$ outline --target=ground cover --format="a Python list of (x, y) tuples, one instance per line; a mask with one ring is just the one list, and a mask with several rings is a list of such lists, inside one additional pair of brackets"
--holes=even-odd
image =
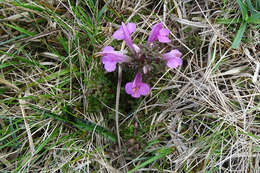
[[(260, 172), (260, 84), (258, 75), (260, 66), (260, 2), (256, 0), (209, 1), (201, 0), (84, 0), (80, 1), (62, 0), (0, 0), (0, 136), (0, 172), (7, 172), (208, 172)], [(131, 35), (137, 44), (146, 42), (153, 25), (162, 22), (170, 31), (171, 42), (166, 44), (163, 49), (168, 50), (175, 48), (181, 50), (183, 63), (181, 67), (170, 70), (167, 66), (144, 79), (151, 87), (150, 94), (136, 99), (125, 93), (124, 87), (126, 83), (133, 80), (135, 72), (123, 68), (119, 107), (119, 116), (120, 148), (115, 136), (116, 131), (115, 109), (118, 71), (108, 73), (104, 69), (100, 52), (109, 44), (118, 50), (127, 48), (124, 43), (113, 39), (112, 35), (120, 26), (122, 21), (126, 23), (135, 22), (138, 29)]]

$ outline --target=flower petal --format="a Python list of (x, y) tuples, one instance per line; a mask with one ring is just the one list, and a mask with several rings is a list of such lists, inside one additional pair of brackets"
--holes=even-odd
[(142, 83), (139, 89), (139, 93), (142, 95), (148, 95), (150, 91), (150, 88), (148, 84), (144, 83)]
[(119, 40), (123, 40), (124, 38), (124, 34), (122, 28), (120, 28), (120, 29), (114, 32), (113, 37), (115, 39)]
[(152, 30), (148, 38), (148, 42), (152, 43), (153, 42), (156, 40), (159, 34), (159, 32), (163, 27), (162, 23), (157, 23), (159, 24), (155, 24), (152, 28)]
[(116, 62), (112, 62), (106, 61), (108, 62), (104, 63), (104, 68), (105, 68), (107, 72), (111, 72), (115, 70), (116, 68)]
[(102, 53), (105, 52), (115, 51), (114, 50), (114, 48), (110, 46), (105, 46)]
[(127, 28), (130, 34), (134, 32), (136, 29), (136, 24), (134, 23), (128, 23), (127, 26)]
[(171, 56), (180, 57), (182, 56), (182, 53), (177, 49), (175, 49), (169, 52), (173, 55)]
[(137, 73), (134, 79), (133, 83), (133, 87), (139, 87), (142, 82), (141, 83), (142, 79), (142, 75), (139, 73)]
[(133, 95), (133, 82), (129, 82), (125, 85), (125, 89), (126, 93), (131, 95), (132, 93)]
[(173, 49), (175, 50), (171, 50), (170, 52), (163, 54), (163, 59), (167, 60), (175, 57), (181, 57), (182, 55), (182, 53), (177, 49)]
[(102, 61), (107, 61), (122, 62), (127, 62), (131, 61), (131, 58), (129, 56), (125, 55), (122, 53), (118, 51), (114, 51), (114, 48), (110, 46), (106, 46), (101, 53), (103, 57)]
[(110, 54), (106, 54), (106, 55), (102, 57), (102, 63), (112, 62), (111, 63), (113, 62), (114, 63), (120, 62), (124, 62), (125, 59), (121, 57), (116, 55), (115, 53), (115, 55), (111, 53)]
[(159, 32), (161, 36), (168, 36), (170, 32), (167, 28), (162, 28), (162, 30), (161, 28)]
[(134, 92), (130, 95), (135, 98), (138, 98), (142, 95), (138, 92)]
[(182, 65), (182, 59), (180, 58), (182, 55), (182, 54), (179, 50), (175, 49), (173, 50), (170, 51), (170, 52), (163, 54), (163, 58), (161, 59), (166, 60), (167, 60), (167, 66), (171, 68), (177, 68), (177, 67)]
[(174, 57), (174, 58), (169, 59), (167, 63), (167, 66), (171, 68), (177, 68), (177, 67), (182, 65), (182, 59), (178, 57)]
[(130, 34), (125, 24), (122, 22), (122, 28), (124, 36), (124, 40), (125, 40), (127, 46), (134, 52), (135, 52), (134, 45), (133, 47), (133, 42), (131, 38)]
[(158, 38), (159, 42), (164, 43), (168, 43), (172, 41), (168, 38), (169, 37), (164, 36), (158, 36)]
[(137, 98), (141, 96), (142, 95), (148, 95), (150, 91), (150, 88), (148, 84), (142, 82), (142, 77), (140, 73), (137, 73), (135, 77), (133, 82), (128, 82), (125, 87), (125, 89), (126, 93), (131, 95), (132, 97)]
[(110, 57), (108, 56), (103, 56), (102, 59), (102, 63), (104, 64), (111, 61)]

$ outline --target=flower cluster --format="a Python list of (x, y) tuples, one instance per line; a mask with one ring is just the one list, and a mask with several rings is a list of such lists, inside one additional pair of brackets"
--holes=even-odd
[(113, 47), (109, 46), (104, 47), (103, 51), (101, 52), (102, 58), (102, 62), (106, 71), (111, 72), (115, 70), (117, 63), (127, 63), (131, 67), (135, 67), (137, 72), (133, 82), (128, 82), (125, 87), (125, 92), (135, 98), (138, 98), (142, 95), (148, 95), (150, 92), (150, 88), (148, 84), (142, 82), (142, 73), (147, 74), (152, 68), (153, 64), (157, 64), (161, 61), (165, 61), (169, 68), (176, 68), (182, 65), (182, 59), (180, 58), (182, 54), (178, 49), (174, 49), (169, 52), (162, 54), (160, 52), (160, 48), (158, 44), (155, 44), (157, 41), (161, 43), (167, 43), (171, 42), (169, 35), (170, 31), (166, 28), (164, 28), (162, 23), (155, 24), (152, 28), (152, 30), (147, 40), (147, 44), (138, 46), (134, 44), (131, 38), (131, 34), (136, 30), (136, 23), (130, 23), (126, 24), (122, 22), (121, 28), (113, 34), (113, 38), (117, 40), (124, 40), (130, 51), (127, 55), (123, 52), (115, 51)]

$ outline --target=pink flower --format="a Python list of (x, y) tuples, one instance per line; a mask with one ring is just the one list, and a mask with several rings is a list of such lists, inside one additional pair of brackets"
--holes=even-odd
[(133, 97), (138, 98), (142, 95), (148, 95), (150, 91), (150, 88), (148, 84), (142, 82), (142, 77), (140, 73), (136, 73), (138, 74), (136, 75), (133, 82), (128, 82), (125, 87), (125, 89), (126, 93), (132, 96)]
[[(122, 25), (119, 30), (116, 31), (113, 35), (114, 38), (118, 40), (124, 40), (125, 38), (124, 32), (123, 31), (123, 27), (122, 27), (124, 23), (122, 21)], [(130, 35), (132, 33), (136, 30), (136, 24), (134, 23), (128, 23), (126, 27)]]
[(118, 30), (113, 34), (113, 38), (117, 39), (118, 40), (125, 40), (126, 44), (131, 50), (135, 52), (135, 48), (134, 47), (133, 42), (130, 36), (132, 32), (133, 33), (136, 29), (136, 24), (134, 23), (128, 23), (127, 26), (122, 22), (122, 25), (119, 30)]
[(177, 67), (182, 65), (182, 59), (180, 58), (182, 55), (182, 54), (179, 50), (175, 49), (171, 51), (162, 55), (163, 57), (162, 59), (167, 61), (167, 66), (171, 68), (177, 68)]
[(115, 70), (116, 68), (116, 64), (120, 62), (128, 62), (130, 61), (130, 57), (127, 56), (119, 52), (115, 51), (114, 52), (114, 48), (110, 46), (106, 46), (103, 50), (101, 54), (102, 54), (103, 58), (102, 56), (102, 63), (103, 63), (106, 70), (106, 71), (111, 72)]
[(152, 28), (152, 30), (148, 38), (148, 42), (151, 43), (157, 40), (158, 38), (159, 42), (166, 43), (170, 42), (170, 38), (169, 40), (168, 36), (170, 32), (168, 29), (164, 28), (163, 29), (163, 24), (161, 23), (157, 23), (159, 24), (155, 24)]

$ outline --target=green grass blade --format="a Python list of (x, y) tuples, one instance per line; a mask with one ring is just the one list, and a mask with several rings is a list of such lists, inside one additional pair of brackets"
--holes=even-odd
[(68, 42), (64, 37), (63, 38), (61, 34), (59, 34), (58, 39), (58, 40), (63, 47), (67, 54), (69, 54), (69, 51)]
[(260, 12), (259, 12), (255, 14), (254, 15), (249, 17), (248, 19), (248, 23), (254, 23), (255, 21), (260, 20)]
[(260, 1), (258, 0), (256, 0), (255, 3), (256, 10), (260, 10)]
[(27, 4), (17, 1), (19, 2), (12, 2), (14, 5), (23, 7), (29, 9), (34, 10), (39, 12), (43, 12), (45, 9), (29, 4)]
[(29, 36), (32, 36), (37, 35), (35, 33), (28, 31), (25, 29), (18, 26), (16, 26), (9, 24), (6, 23), (5, 25), (10, 27), (11, 28), (15, 29), (16, 30)]
[(1, 69), (11, 66), (21, 64), (18, 62), (9, 62), (11, 63), (6, 63), (0, 64), (0, 69)]
[(255, 24), (259, 25), (260, 23), (260, 19), (257, 19), (249, 23), (251, 24)]
[(219, 24), (235, 24), (242, 23), (242, 20), (239, 18), (235, 19), (216, 19), (216, 23)]
[(245, 21), (247, 21), (248, 17), (247, 9), (246, 5), (240, 0), (237, 0), (237, 2), (239, 5), (242, 15), (242, 19)]
[(109, 130), (103, 127), (89, 121), (83, 119), (77, 118), (75, 119), (75, 123), (73, 123), (74, 126), (83, 131), (91, 131), (96, 130), (94, 131), (100, 134), (114, 142), (118, 141), (117, 140), (116, 135), (115, 135)]
[(109, 0), (102, 8), (98, 13), (98, 17), (97, 17), (99, 21), (100, 19), (107, 9), (108, 8), (108, 4), (109, 4), (111, 0)]
[(47, 69), (47, 68), (40, 64), (36, 61), (32, 61), (20, 56), (17, 56), (17, 55), (6, 52), (0, 50), (0, 54), (8, 55), (9, 56), (15, 59), (16, 60), (23, 62), (30, 65), (42, 67), (41, 68)]
[[(35, 106), (31, 105), (28, 106), (32, 108), (32, 109), (42, 113), (44, 115), (63, 122), (63, 123), (67, 123), (72, 125), (72, 126), (77, 128), (82, 131), (89, 131), (93, 132), (93, 131), (98, 133), (109, 139), (114, 142), (118, 141), (117, 140), (116, 135), (115, 135), (109, 130), (108, 129), (91, 122), (83, 119), (78, 118), (72, 115), (70, 112), (66, 115), (61, 116), (50, 112), (51, 111), (41, 109)], [(63, 113), (64, 115), (64, 112)]]
[(57, 136), (59, 135), (59, 131), (57, 130), (55, 130), (52, 134), (51, 133), (47, 139), (46, 139), (36, 148), (35, 153), (36, 154), (37, 154), (48, 144), (50, 140), (52, 140)]
[(80, 6), (77, 6), (77, 10), (78, 10), (77, 12), (75, 8), (72, 9), (74, 9), (74, 13), (86, 24), (87, 24), (88, 27), (93, 28), (93, 24), (94, 25), (92, 20), (90, 18), (84, 11)]
[(236, 35), (232, 44), (232, 48), (237, 49), (238, 48), (241, 41), (244, 33), (246, 29), (247, 23), (245, 22), (243, 23), (242, 23)]
[(62, 122), (69, 123), (69, 121), (58, 115), (50, 112), (51, 111), (41, 109), (35, 106), (31, 105), (29, 105), (29, 107), (36, 111), (40, 112), (41, 113), (45, 116), (50, 117), (54, 119), (62, 121)]
[[(59, 131), (55, 129), (55, 131), (49, 135), (47, 139), (46, 139), (38, 146), (37, 147), (35, 153), (34, 152), (35, 156), (31, 161), (31, 164), (45, 153), (50, 150), (51, 147), (46, 146), (48, 145), (50, 141), (55, 141), (57, 142), (53, 142), (55, 143), (50, 146), (52, 146), (58, 143), (59, 141), (56, 141), (56, 138), (59, 134)], [(24, 172), (25, 171), (21, 171), (23, 166), (29, 162), (30, 158), (30, 152), (27, 152), (27, 154), (21, 157), (23, 158), (20, 159), (16, 161), (18, 162), (17, 165), (18, 165), (15, 170), (12, 171), (12, 173), (20, 172)]]
[(256, 13), (252, 4), (251, 0), (246, 0), (248, 7), (249, 10), (252, 16), (253, 15)]
[(163, 157), (164, 157), (169, 154), (173, 151), (171, 148), (166, 148), (168, 149), (163, 149), (159, 154), (149, 159), (137, 166), (133, 169), (128, 172), (128, 173), (132, 173), (143, 167), (144, 167), (149, 164)]
[[(38, 80), (36, 81), (40, 83), (41, 83), (45, 81), (46, 79), (48, 81), (58, 78), (67, 74), (70, 73), (70, 69), (65, 69), (58, 71), (54, 73), (52, 73), (49, 75), (45, 77), (41, 78)], [(76, 71), (76, 68), (73, 68), (75, 69), (71, 69), (74, 71)]]
[(22, 34), (22, 35), (17, 36), (10, 39), (6, 41), (2, 42), (0, 42), (0, 46), (10, 43), (13, 41), (21, 39), (27, 37), (27, 35), (26, 34)]

